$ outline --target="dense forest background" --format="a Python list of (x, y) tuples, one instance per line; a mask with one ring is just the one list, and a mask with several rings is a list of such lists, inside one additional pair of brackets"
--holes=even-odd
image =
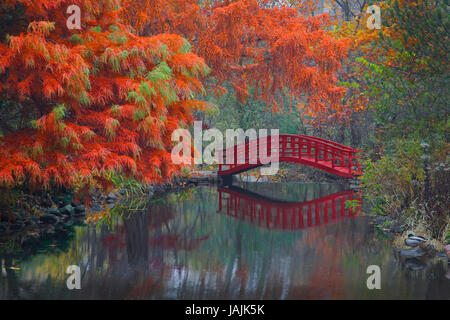
[[(413, 1), (322, 0), (314, 1), (286, 0), (202, 0), (70, 0), (6, 0), (0, 4), (0, 172), (2, 222), (34, 210), (23, 206), (24, 195), (54, 193), (58, 190), (70, 191), (85, 197), (95, 187), (108, 188), (119, 177), (145, 184), (163, 182), (180, 173), (181, 168), (170, 162), (171, 136), (174, 129), (190, 126), (194, 119), (202, 120), (206, 126), (222, 129), (277, 128), (283, 133), (303, 133), (329, 139), (364, 150), (364, 174), (361, 179), (367, 198), (375, 213), (395, 215), (411, 228), (423, 227), (433, 237), (443, 240), (449, 237), (449, 171), (448, 146), (449, 124), (449, 77), (448, 54), (449, 7), (447, 0)], [(381, 8), (381, 29), (369, 29), (366, 23), (368, 6), (375, 4)], [(67, 29), (67, 8), (76, 4), (81, 10), (81, 29)]]

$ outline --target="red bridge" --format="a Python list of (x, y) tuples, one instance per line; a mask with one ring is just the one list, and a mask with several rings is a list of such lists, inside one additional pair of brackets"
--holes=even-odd
[[(361, 170), (357, 153), (362, 151), (329, 140), (303, 135), (283, 134), (279, 136), (279, 162), (294, 162), (314, 167), (345, 178), (353, 178), (361, 174)], [(222, 151), (218, 156), (225, 160), (219, 166), (218, 175), (224, 177), (250, 170), (263, 165), (260, 159), (260, 154), (261, 150), (260, 145), (261, 139), (267, 139), (265, 147), (263, 142), (261, 146), (264, 151), (276, 152), (276, 148), (271, 145), (271, 136), (250, 141)], [(234, 161), (226, 161), (226, 153), (232, 151), (229, 149), (233, 149), (234, 157)], [(253, 152), (257, 157), (256, 161), (249, 161), (249, 155)], [(271, 156), (267, 152), (266, 156)]]
[[(355, 217), (360, 210), (361, 198), (359, 193), (349, 190), (336, 193), (310, 201), (302, 202), (283, 202), (270, 199), (236, 187), (219, 189), (219, 208), (218, 212), (234, 218), (266, 229), (292, 231), (313, 227), (334, 222), (341, 219)], [(352, 208), (346, 208), (344, 202), (348, 200), (357, 200), (359, 205)]]

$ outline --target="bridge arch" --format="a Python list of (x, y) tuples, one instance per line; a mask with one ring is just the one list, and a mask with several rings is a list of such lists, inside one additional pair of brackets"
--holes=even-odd
[[(292, 162), (314, 167), (335, 175), (346, 178), (354, 178), (362, 174), (357, 153), (362, 151), (328, 140), (304, 135), (282, 134), (278, 136), (279, 144), (279, 162)], [(262, 166), (263, 164), (260, 160), (260, 149), (265, 147), (272, 152), (276, 152), (276, 147), (271, 145), (271, 136), (251, 141), (223, 150), (219, 153), (219, 159), (223, 159), (223, 164), (219, 164), (218, 176), (227, 177)], [(229, 151), (233, 151), (234, 159), (233, 163), (226, 163), (226, 156)], [(256, 152), (257, 156), (256, 163), (249, 160), (251, 152)], [(262, 139), (267, 139), (267, 141), (261, 140)], [(261, 143), (264, 142), (265, 146)]]

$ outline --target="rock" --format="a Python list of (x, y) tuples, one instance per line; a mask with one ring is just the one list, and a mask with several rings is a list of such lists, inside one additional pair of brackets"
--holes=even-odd
[(407, 268), (413, 271), (420, 270), (421, 270), (425, 268), (425, 264), (421, 261), (415, 258), (409, 258), (411, 259), (407, 259), (405, 263), (406, 263)]
[(436, 257), (444, 262), (448, 262), (449, 265), (450, 263), (450, 254), (445, 251), (439, 251), (435, 250), (435, 255)]
[(68, 228), (72, 226), (73, 225), (73, 221), (66, 221), (68, 222), (64, 222), (63, 225), (65, 228)]
[(53, 224), (58, 222), (58, 219), (56, 215), (52, 214), (47, 214), (45, 215), (40, 217), (40, 221), (47, 224)]
[(96, 211), (96, 212), (100, 211), (104, 210), (103, 209), (99, 204), (95, 203), (92, 205), (90, 206), (92, 207), (90, 207), (92, 211)]
[(25, 226), (32, 227), (36, 226), (36, 221), (34, 220), (27, 220), (24, 222)]
[(107, 197), (106, 199), (109, 200), (117, 200), (117, 196), (112, 192), (110, 192)]
[(64, 232), (66, 230), (63, 224), (63, 223), (60, 222), (56, 224), (55, 227), (55, 231), (60, 232)]
[(417, 258), (421, 257), (425, 255), (425, 251), (419, 247), (417, 247), (417, 248), (405, 250), (400, 250), (400, 255), (404, 257), (411, 258)]
[(50, 207), (52, 208), (47, 209), (47, 214), (51, 214), (56, 216), (60, 216), (62, 215), (58, 208), (54, 207)]
[(83, 205), (79, 205), (75, 207), (75, 213), (80, 214), (85, 212), (85, 206)]
[(72, 199), (69, 195), (65, 195), (63, 196), (57, 197), (55, 200), (56, 204), (57, 203), (62, 207), (72, 203)]
[(75, 213), (75, 209), (72, 207), (73, 206), (69, 204), (64, 207), (60, 209), (61, 214), (73, 215)]

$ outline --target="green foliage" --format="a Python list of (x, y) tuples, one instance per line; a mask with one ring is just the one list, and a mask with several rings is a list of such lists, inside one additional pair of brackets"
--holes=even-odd
[[(385, 42), (382, 44), (389, 48), (395, 48), (397, 55), (404, 65), (409, 67), (420, 62), (423, 64), (422, 69), (417, 71), (418, 75), (424, 75), (448, 73), (448, 64), (444, 62), (449, 61), (449, 53), (448, 32), (450, 25), (450, 9), (448, 1), (433, 0), (425, 1), (406, 1), (400, 5), (398, 0), (394, 0), (392, 7), (388, 8), (385, 13), (387, 26), (402, 35), (401, 39), (384, 38)], [(407, 41), (410, 39), (414, 39), (414, 41)]]
[(445, 190), (448, 183), (449, 176), (448, 172), (450, 167), (445, 150), (441, 144), (435, 144), (434, 150), (429, 144), (413, 138), (409, 137), (405, 139), (394, 140), (380, 160), (374, 161), (368, 160), (365, 164), (364, 174), (361, 178), (362, 184), (365, 189), (365, 197), (369, 202), (372, 208), (372, 213), (380, 215), (392, 215), (399, 218), (411, 228), (420, 223), (426, 223), (430, 233), (440, 238), (447, 224), (448, 208), (450, 204)]
[(77, 34), (73, 34), (71, 37), (71, 41), (74, 43), (78, 44), (82, 44), (83, 43), (83, 39)]
[(36, 122), (31, 119), (36, 119), (37, 111), (33, 106), (25, 105), (13, 100), (0, 100), (0, 137), (6, 134), (6, 133), (15, 131), (20, 129), (34, 127), (32, 128), (36, 128)]
[(403, 199), (410, 197), (424, 179), (423, 161), (421, 160), (422, 152), (419, 141), (399, 140), (393, 147), (392, 153), (384, 155), (381, 159), (375, 162), (368, 160), (365, 164), (365, 169), (364, 174), (361, 179), (364, 187), (366, 188), (366, 195), (376, 210), (380, 210), (390, 212), (397, 212), (402, 203)]
[(28, 22), (25, 15), (25, 6), (21, 3), (16, 3), (14, 7), (12, 7), (5, 3), (0, 3), (0, 42), (4, 41), (9, 35), (14, 35), (18, 34), (28, 26)]
[(364, 94), (370, 99), (370, 108), (375, 124), (379, 130), (372, 137), (372, 143), (378, 146), (377, 152), (371, 152), (371, 160), (367, 161), (362, 181), (366, 195), (375, 214), (390, 214), (398, 217), (410, 227), (422, 222), (430, 229), (430, 233), (440, 238), (448, 222), (445, 218), (448, 214), (449, 201), (446, 197), (449, 173), (448, 144), (449, 123), (448, 114), (450, 97), (449, 92), (449, 56), (448, 39), (449, 13), (448, 1), (404, 1), (400, 3), (396, 0), (389, 3), (383, 17), (384, 25), (395, 32), (380, 32), (380, 41), (373, 43), (374, 49), (381, 53), (379, 60), (375, 62), (362, 58), (356, 59), (365, 71), (363, 78), (367, 89)]
[(352, 211), (360, 207), (360, 202), (357, 200), (346, 200), (345, 203), (345, 208), (347, 209), (351, 209)]
[(441, 133), (448, 129), (448, 112), (450, 97), (448, 89), (450, 82), (448, 60), (449, 62), (448, 33), (450, 11), (446, 1), (434, 1), (402, 2), (401, 6), (397, 1), (393, 1), (392, 8), (387, 9), (384, 20), (387, 24), (386, 28), (391, 28), (395, 30), (392, 37), (383, 36), (380, 32), (381, 40), (373, 45), (385, 52), (385, 57), (377, 64), (362, 58), (357, 59), (366, 70), (365, 79), (368, 86), (367, 95), (372, 98), (372, 107), (375, 111), (375, 121), (385, 129), (385, 140), (398, 137), (406, 137), (412, 134), (423, 139), (437, 132)]
[[(295, 108), (289, 109), (288, 104), (288, 96), (285, 97), (286, 103), (285, 107), (277, 113), (272, 112), (263, 101), (257, 101), (252, 98), (247, 99), (244, 103), (238, 101), (232, 88), (227, 87), (228, 93), (218, 98), (210, 97), (210, 101), (218, 107), (201, 114), (202, 120), (210, 127), (218, 128), (220, 130), (242, 128), (244, 131), (251, 128), (256, 129), (279, 129), (280, 133), (286, 133), (298, 134), (306, 132), (306, 126), (303, 119), (300, 116)], [(248, 89), (253, 96), (253, 88)]]
[(54, 108), (52, 112), (55, 114), (56, 119), (60, 120), (63, 119), (67, 110), (65, 106), (63, 104), (59, 104)]
[(145, 194), (146, 189), (144, 185), (136, 180), (131, 178), (127, 178), (121, 175), (115, 174), (111, 174), (111, 178), (110, 178), (114, 185), (116, 187), (124, 190), (125, 192), (126, 197), (130, 197), (134, 196), (138, 197), (140, 196), (144, 196)]
[(151, 71), (147, 74), (146, 78), (153, 82), (155, 82), (161, 80), (167, 80), (171, 78), (172, 76), (172, 71), (165, 61), (161, 63)]

